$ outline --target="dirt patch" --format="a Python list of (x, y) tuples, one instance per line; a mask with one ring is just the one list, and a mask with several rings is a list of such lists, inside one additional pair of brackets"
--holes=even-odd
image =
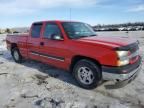
[(3, 64), (5, 62), (0, 62), (0, 64)]
[(2, 42), (5, 42), (6, 40), (7, 39), (3, 39)]
[(50, 77), (48, 75), (44, 75), (36, 74), (35, 73), (34, 78), (36, 78), (38, 82), (37, 83), (38, 85), (47, 84), (49, 83), (45, 80)]
[(1, 52), (0, 50), (0, 56), (4, 55), (3, 54), (2, 50)]
[(50, 77), (57, 78), (59, 77), (59, 74), (49, 74)]
[(46, 98), (48, 97), (41, 99), (35, 102), (35, 105), (40, 107), (43, 108), (64, 108), (64, 104), (65, 102), (64, 101), (60, 99), (58, 99)]
[(0, 75), (7, 75), (9, 73), (0, 73)]
[(24, 98), (36, 98), (34, 97), (38, 98), (40, 96), (36, 95), (32, 95), (32, 96), (24, 94), (21, 94), (21, 97)]

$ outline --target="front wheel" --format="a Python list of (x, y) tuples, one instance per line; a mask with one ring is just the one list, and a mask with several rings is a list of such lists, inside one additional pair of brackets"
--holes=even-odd
[(101, 80), (101, 71), (100, 67), (90, 60), (86, 60), (84, 59), (79, 61), (78, 61), (74, 67), (73, 72), (75, 78), (81, 87), (85, 88), (86, 89), (92, 89), (96, 88)]
[(18, 48), (13, 48), (15, 49), (12, 49), (11, 53), (13, 58), (16, 63), (21, 63), (22, 61), (22, 57), (20, 53)]

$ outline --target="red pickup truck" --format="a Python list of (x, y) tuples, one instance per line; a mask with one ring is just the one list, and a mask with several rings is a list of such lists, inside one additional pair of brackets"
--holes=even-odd
[(141, 58), (139, 54), (139, 42), (134, 40), (115, 37), (111, 37), (97, 36), (91, 27), (87, 24), (79, 22), (69, 21), (43, 21), (39, 22), (36, 22), (32, 24), (29, 35), (22, 34), (20, 35), (8, 35), (6, 39), (7, 47), (11, 52), (13, 58), (17, 63), (21, 63), (23, 59), (30, 59), (40, 61), (47, 64), (70, 71), (77, 81), (80, 86), (86, 89), (93, 89), (98, 85), (100, 81), (104, 80), (108, 80), (115, 81), (116, 85), (125, 85), (135, 79), (139, 72), (141, 68)]

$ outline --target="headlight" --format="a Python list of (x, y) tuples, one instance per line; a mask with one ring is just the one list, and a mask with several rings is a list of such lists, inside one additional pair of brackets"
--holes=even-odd
[(116, 51), (116, 52), (118, 56), (118, 60), (117, 64), (118, 66), (122, 66), (126, 65), (130, 63), (129, 57), (130, 53), (129, 51)]
[(117, 51), (118, 57), (121, 58), (129, 56), (129, 51)]
[(117, 65), (117, 66), (121, 66), (128, 65), (130, 63), (129, 59), (125, 60), (122, 60), (124, 61), (118, 60)]

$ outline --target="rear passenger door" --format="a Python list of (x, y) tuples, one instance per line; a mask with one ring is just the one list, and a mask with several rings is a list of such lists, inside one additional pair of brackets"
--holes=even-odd
[(28, 39), (28, 48), (29, 52), (28, 50), (29, 55), (28, 53), (29, 57), (30, 58), (35, 60), (39, 60), (40, 62), (40, 55), (39, 54), (40, 50), (40, 46), (41, 42), (40, 44), (41, 37), (41, 34), (43, 23), (34, 23), (32, 26), (30, 35)]

